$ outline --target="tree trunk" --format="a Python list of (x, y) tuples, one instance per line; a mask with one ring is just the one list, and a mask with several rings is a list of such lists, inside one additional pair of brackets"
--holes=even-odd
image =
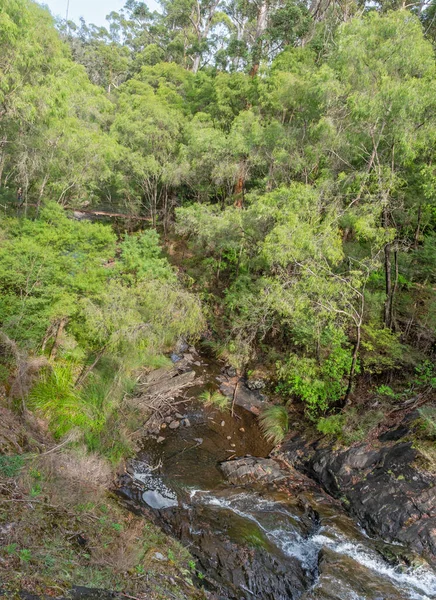
[(257, 74), (259, 69), (260, 63), (262, 56), (262, 49), (263, 43), (262, 37), (265, 31), (267, 26), (268, 10), (268, 5), (267, 0), (262, 0), (258, 11), (257, 18), (257, 23), (254, 43), (253, 46), (253, 58), (251, 70), (250, 75), (253, 79)]
[(398, 284), (399, 275), (398, 256), (398, 250), (397, 246), (394, 250), (394, 263), (395, 277), (394, 284), (391, 291), (391, 295), (389, 305), (390, 310), (389, 319), (389, 326), (393, 329), (394, 323), (393, 312), (395, 295), (397, 290)]
[[(391, 304), (392, 298), (392, 289), (391, 266), (391, 243), (389, 242), (385, 245), (384, 252), (385, 283), (385, 290), (386, 296), (384, 308), (384, 322), (386, 327), (390, 327)], [(388, 219), (387, 210), (388, 209), (384, 208), (382, 217), (383, 223), (382, 223), (384, 228), (387, 229), (388, 225)]]
[(85, 380), (91, 372), (95, 367), (103, 355), (105, 351), (106, 347), (102, 348), (97, 354), (95, 359), (92, 364), (87, 367), (84, 367), (78, 377), (75, 383), (76, 388), (82, 385)]
[(357, 335), (355, 344), (353, 352), (352, 361), (349, 374), (348, 382), (348, 386), (345, 395), (343, 403), (344, 407), (348, 402), (349, 398), (352, 388), (357, 363), (358, 355), (360, 347), (361, 339), (361, 322), (355, 326), (357, 327)]
[(414, 249), (418, 248), (420, 232), (421, 221), (422, 213), (422, 207), (420, 204), (418, 208), (417, 224), (415, 232), (414, 241)]
[(239, 171), (237, 180), (234, 189), (234, 206), (238, 208), (242, 208), (243, 206), (244, 197), (245, 177), (245, 162), (242, 160), (239, 166)]
[(68, 317), (64, 317), (59, 321), (55, 336), (54, 342), (50, 352), (49, 358), (53, 360), (56, 356), (59, 346), (62, 333), (68, 321)]

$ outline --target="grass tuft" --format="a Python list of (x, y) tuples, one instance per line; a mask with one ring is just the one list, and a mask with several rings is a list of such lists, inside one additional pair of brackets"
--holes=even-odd
[(206, 390), (199, 395), (199, 399), (204, 402), (208, 406), (213, 406), (217, 407), (220, 411), (228, 410), (230, 405), (230, 399), (217, 391), (212, 392)]
[(281, 443), (289, 428), (289, 418), (287, 409), (283, 406), (270, 406), (263, 410), (259, 418), (260, 427), (264, 436), (267, 440), (275, 445)]

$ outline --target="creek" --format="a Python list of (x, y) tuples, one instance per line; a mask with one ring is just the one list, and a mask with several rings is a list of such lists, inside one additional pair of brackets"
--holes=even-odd
[[(198, 398), (200, 391), (217, 389), (225, 381), (220, 364), (197, 355), (193, 368), (202, 379), (201, 386), (196, 382), (174, 398), (177, 416), (167, 417), (159, 434), (146, 436), (137, 457), (129, 463), (126, 474), (121, 477), (120, 492), (129, 504), (144, 513), (187, 546), (197, 562), (199, 582), (218, 599), (301, 600), (428, 600), (436, 598), (436, 573), (425, 563), (411, 560), (407, 563), (395, 557), (411, 554), (399, 545), (371, 537), (349, 517), (339, 502), (332, 499), (305, 476), (289, 470), (282, 486), (256, 481), (229, 480), (220, 465), (225, 461), (249, 456), (264, 459), (273, 450), (262, 436), (255, 416), (247, 403), (235, 406), (234, 414), (204, 405)], [(262, 402), (260, 395), (243, 388), (240, 395), (253, 396), (255, 403)]]

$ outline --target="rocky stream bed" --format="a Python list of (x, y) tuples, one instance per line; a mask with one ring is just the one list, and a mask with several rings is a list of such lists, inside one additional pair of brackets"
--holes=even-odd
[[(130, 509), (145, 515), (188, 547), (198, 564), (199, 582), (215, 598), (237, 600), (247, 599), (272, 600), (429, 600), (436, 597), (436, 574), (434, 570), (436, 525), (434, 480), (413, 468), (413, 450), (401, 438), (381, 440), (377, 451), (362, 446), (340, 453), (329, 447), (310, 443), (296, 435), (290, 438), (279, 457), (269, 457), (272, 448), (264, 441), (258, 428), (256, 416), (265, 401), (260, 391), (249, 389), (214, 362), (199, 355), (192, 348), (174, 357), (173, 371), (154, 372), (144, 384), (140, 399), (160, 407), (150, 422), (141, 449), (119, 480), (119, 494)], [(197, 401), (200, 391), (219, 389), (229, 396), (234, 411), (221, 411)]]

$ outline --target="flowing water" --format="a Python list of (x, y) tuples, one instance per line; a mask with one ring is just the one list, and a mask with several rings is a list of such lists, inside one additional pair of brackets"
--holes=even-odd
[[(176, 430), (164, 429), (160, 440), (149, 438), (144, 441), (143, 449), (129, 467), (130, 476), (124, 480), (124, 495), (151, 512), (158, 523), (188, 546), (202, 573), (202, 583), (219, 598), (273, 600), (297, 599), (310, 600), (428, 600), (436, 598), (436, 573), (424, 564), (416, 568), (385, 558), (404, 554), (404, 549), (399, 546), (370, 538), (340, 507), (320, 490), (314, 492), (312, 482), (307, 490), (294, 495), (265, 488), (231, 485), (225, 480), (219, 465), (230, 458), (248, 456), (266, 457), (271, 449), (261, 436), (255, 416), (243, 407), (235, 406), (235, 415), (204, 406), (195, 399), (201, 390), (194, 386), (186, 394), (188, 401), (179, 407), (180, 426)], [(205, 379), (205, 388), (217, 388), (219, 368), (203, 359), (203, 364), (196, 369)]]

